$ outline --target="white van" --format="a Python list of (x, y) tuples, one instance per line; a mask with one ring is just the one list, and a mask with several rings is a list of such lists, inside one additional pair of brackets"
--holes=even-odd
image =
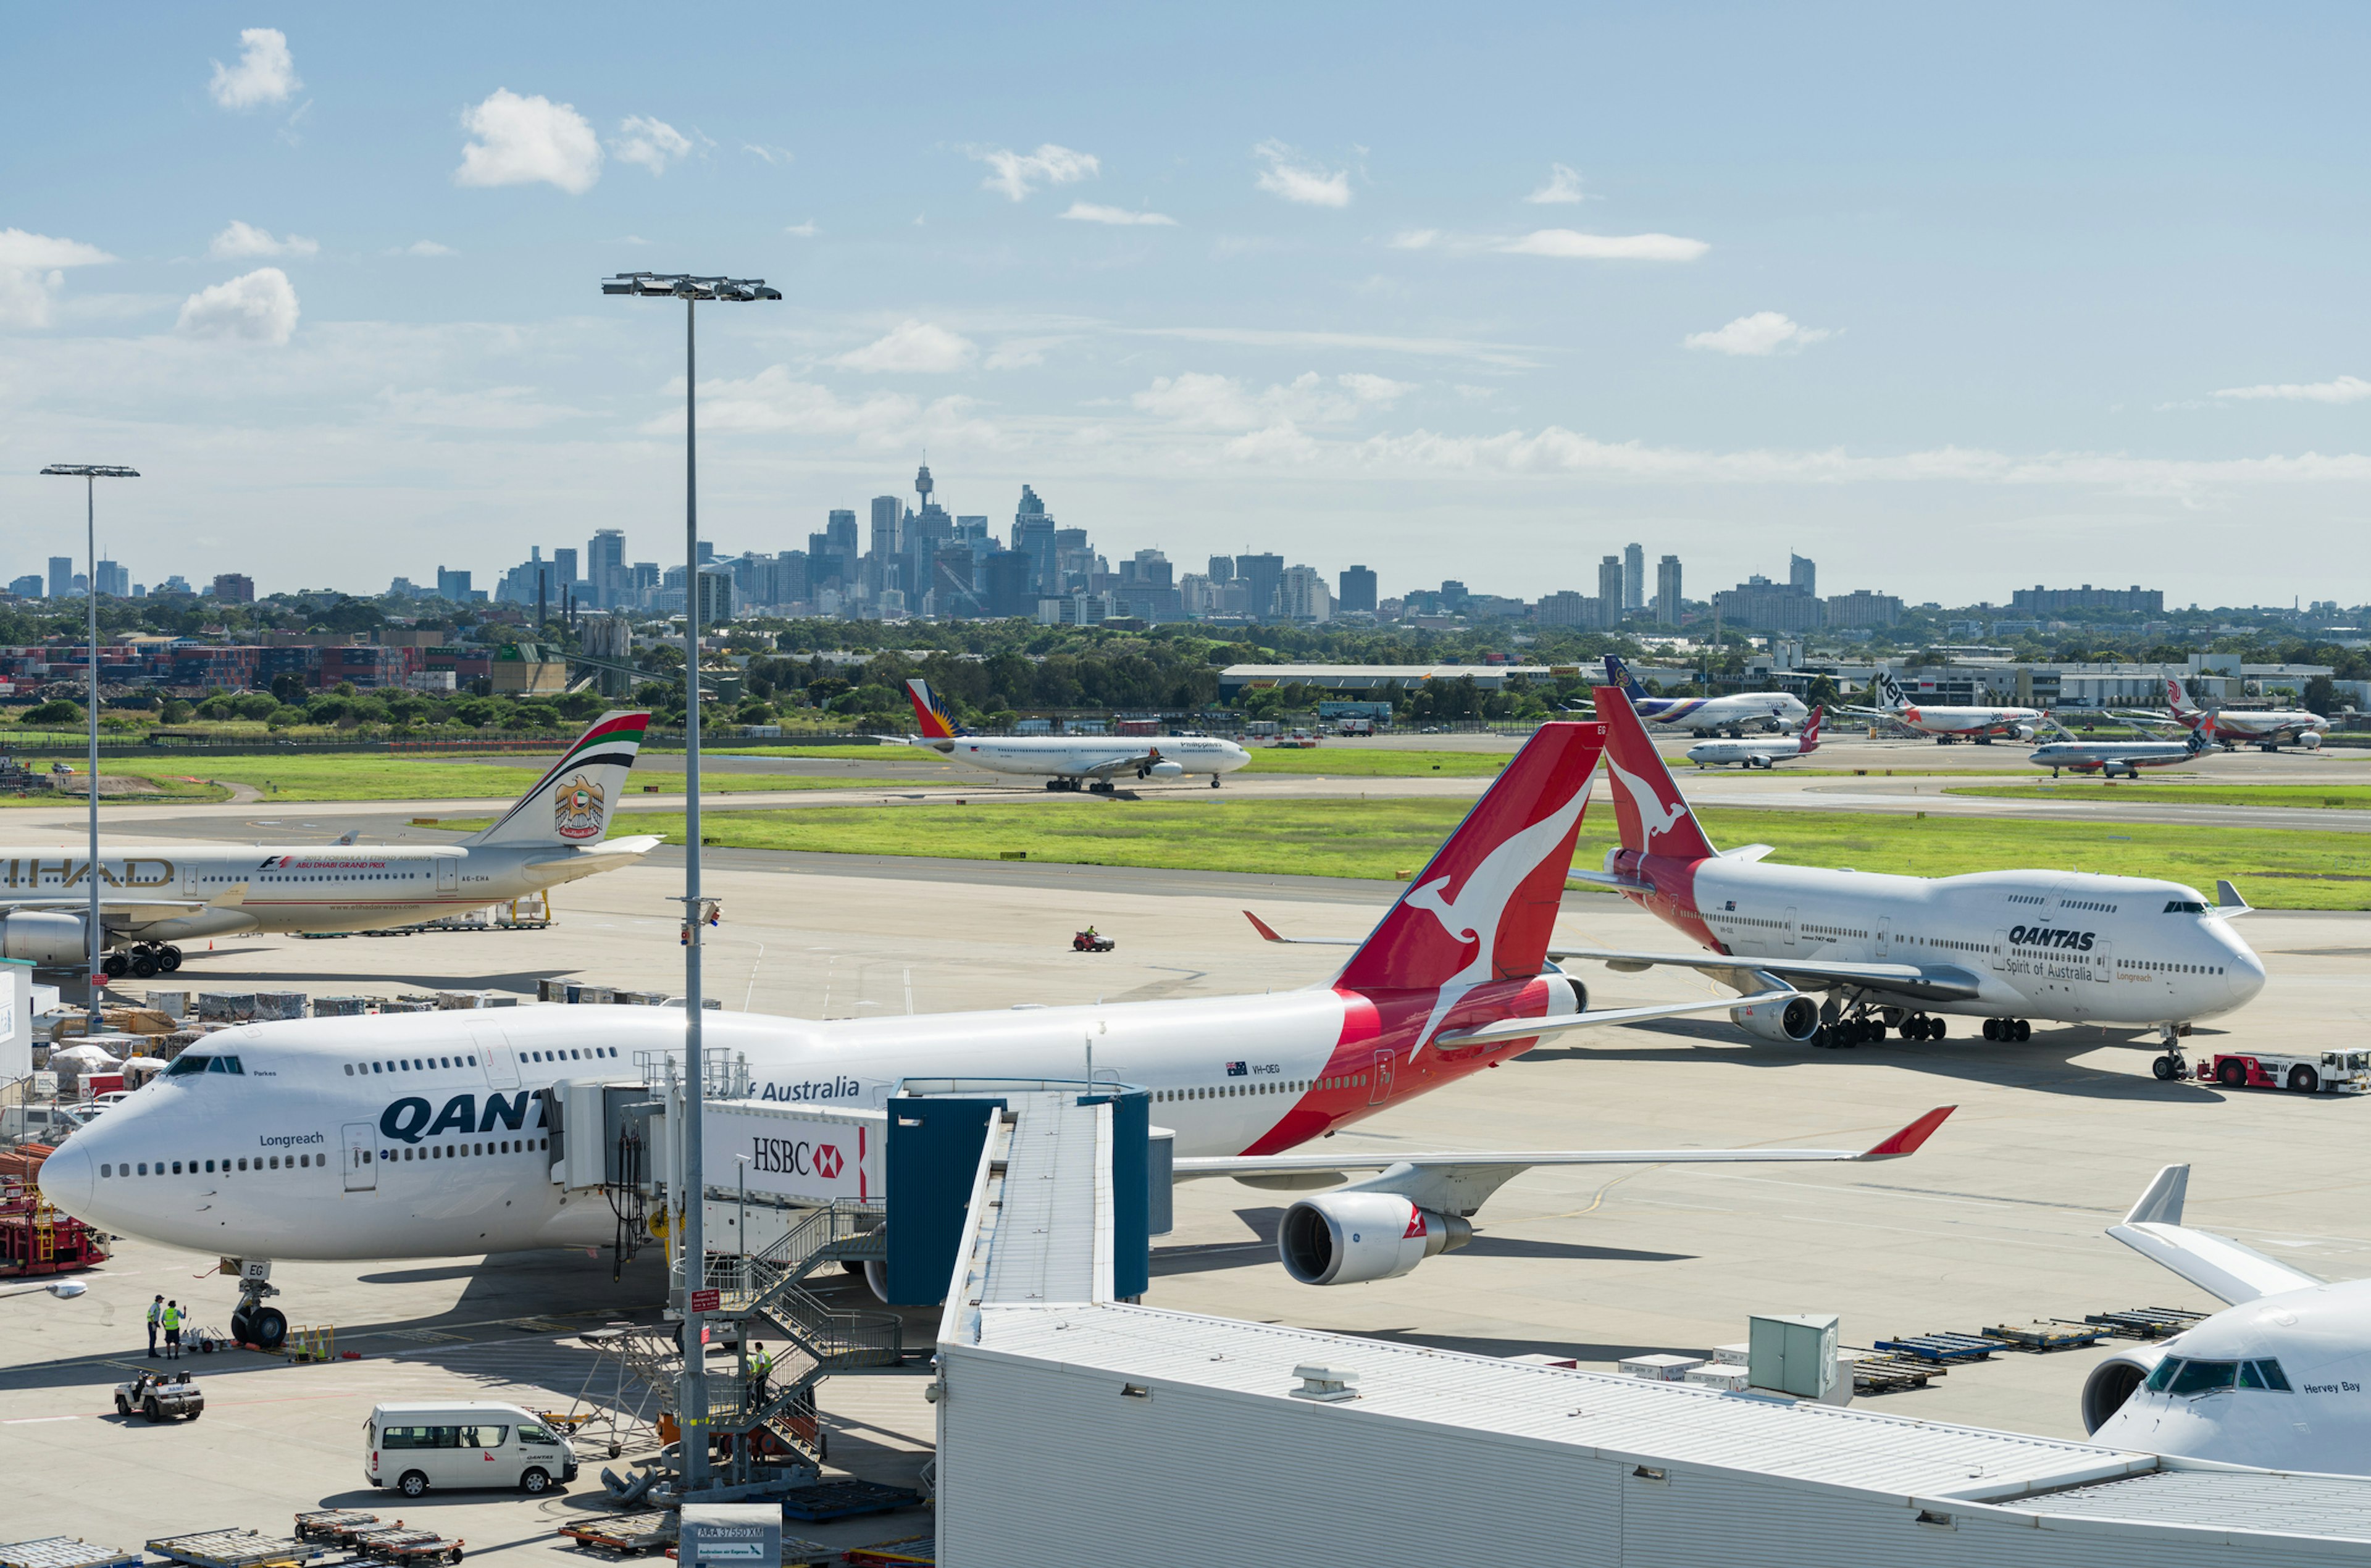
[(366, 1425), (366, 1479), (372, 1486), (393, 1488), (408, 1497), (418, 1497), (432, 1488), (514, 1487), (535, 1495), (576, 1478), (579, 1461), (571, 1444), (535, 1415), (515, 1405), (482, 1401), (382, 1403), (374, 1407)]

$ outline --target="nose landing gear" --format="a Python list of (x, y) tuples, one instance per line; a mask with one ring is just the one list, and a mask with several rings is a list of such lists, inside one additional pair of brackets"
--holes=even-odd
[(2180, 1044), (2180, 1036), (2188, 1032), (2186, 1026), (2168, 1024), (2160, 1027), (2160, 1037), (2165, 1052), (2152, 1061), (2152, 1071), (2155, 1078), (2161, 1081), (2188, 1079), (2190, 1069)]
[(270, 1262), (258, 1260), (224, 1259), (223, 1272), (238, 1274), (242, 1292), (229, 1321), (233, 1342), (268, 1352), (278, 1352), (287, 1337), (287, 1320), (280, 1309), (263, 1304), (267, 1298), (279, 1293), (269, 1282)]

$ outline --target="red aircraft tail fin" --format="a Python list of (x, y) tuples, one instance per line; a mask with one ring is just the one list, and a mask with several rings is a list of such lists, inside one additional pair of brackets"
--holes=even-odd
[(1808, 754), (1817, 749), (1820, 743), (1819, 733), (1824, 716), (1824, 706), (1813, 707), (1800, 736), (1799, 750), (1801, 754)]
[(1625, 695), (1617, 688), (1601, 687), (1594, 690), (1598, 714), (1606, 728), (1606, 755), (1623, 848), (1649, 855), (1692, 859), (1711, 858), (1717, 853), (1698, 824)]

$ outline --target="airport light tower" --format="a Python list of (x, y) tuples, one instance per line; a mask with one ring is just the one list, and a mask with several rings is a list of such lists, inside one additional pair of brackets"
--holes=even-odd
[(97, 607), (98, 587), (95, 534), (95, 478), (141, 478), (134, 468), (112, 465), (59, 464), (41, 469), (43, 476), (85, 477), (87, 487), (87, 537), (88, 566), (87, 579), (88, 697), (87, 805), (88, 822), (88, 864), (85, 875), (88, 897), (87, 922), (87, 1031), (93, 1034), (102, 1032), (103, 953), (104, 940), (100, 917), (98, 804), (99, 669)]
[(677, 1195), (682, 1204), (683, 1347), (678, 1413), (683, 1490), (687, 1497), (704, 1488), (709, 1477), (710, 1408), (706, 1386), (702, 1311), (695, 1304), (706, 1286), (702, 1127), (705, 1087), (702, 1051), (703, 1007), (701, 962), (704, 911), (700, 882), (700, 554), (696, 484), (696, 315), (698, 304), (778, 301), (783, 296), (762, 281), (635, 271), (602, 280), (603, 294), (682, 300), (686, 306), (686, 891), (683, 896), (686, 962), (686, 1078), (689, 1102), (683, 1136), (683, 1169), (689, 1193)]

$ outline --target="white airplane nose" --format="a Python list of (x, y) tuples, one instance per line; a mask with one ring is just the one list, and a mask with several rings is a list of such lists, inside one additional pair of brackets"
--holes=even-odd
[(2266, 974), (2261, 960), (2251, 951), (2241, 946), (2230, 953), (2224, 965), (2231, 998), (2236, 1003), (2242, 1003), (2254, 997), (2265, 986)]
[(79, 1218), (87, 1215), (95, 1182), (95, 1162), (86, 1148), (78, 1147), (86, 1134), (71, 1136), (40, 1163), (37, 1182), (44, 1197), (54, 1205)]

